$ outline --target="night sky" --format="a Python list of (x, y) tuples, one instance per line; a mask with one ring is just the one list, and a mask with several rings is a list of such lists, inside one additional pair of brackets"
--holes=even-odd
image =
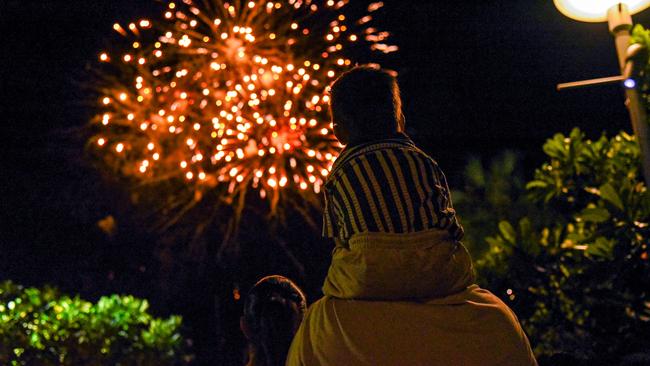
[[(388, 59), (385, 65), (399, 71), (408, 125), (414, 139), (439, 158), (441, 166), (452, 172), (459, 155), (462, 162), (466, 153), (511, 147), (535, 154), (543, 140), (556, 132), (579, 126), (593, 136), (604, 130), (612, 133), (629, 127), (619, 87), (607, 86), (559, 93), (554, 90), (557, 83), (616, 74), (617, 64), (613, 45), (604, 23), (589, 24), (573, 21), (561, 15), (550, 1), (458, 1), (386, 1), (386, 8), (377, 24), (393, 33), (395, 42), (402, 48), (398, 54)], [(108, 48), (113, 37), (111, 26), (115, 21), (128, 21), (144, 16), (154, 17), (160, 4), (154, 0), (36, 1), (3, 0), (0, 10), (4, 35), (2, 43), (3, 146), (10, 150), (3, 163), (16, 164), (24, 170), (45, 147), (45, 143), (54, 144), (62, 129), (84, 125), (91, 112), (83, 88), (89, 81), (88, 67), (93, 65), (100, 50)], [(634, 17), (637, 22), (648, 23), (650, 12)], [(45, 177), (34, 170), (32, 177)]]
[[(138, 286), (89, 285), (106, 274), (97, 273), (93, 263), (102, 260), (123, 267), (124, 256), (137, 257), (153, 249), (146, 234), (140, 234), (138, 222), (129, 222), (128, 196), (91, 167), (77, 130), (94, 114), (89, 96), (90, 68), (96, 64), (99, 51), (110, 48), (113, 23), (159, 15), (160, 3), (153, 0), (0, 0), (0, 84), (1, 88), (0, 201), (0, 279), (11, 279), (28, 284), (54, 283), (72, 291), (78, 289), (92, 296), (107, 291), (132, 291), (156, 297)], [(452, 184), (459, 181), (464, 162), (471, 154), (487, 158), (506, 148), (522, 152), (529, 174), (543, 160), (542, 143), (556, 132), (566, 133), (577, 125), (595, 139), (605, 130), (608, 134), (631, 130), (620, 87), (614, 85), (560, 92), (555, 91), (556, 83), (615, 75), (618, 67), (614, 45), (605, 23), (590, 24), (573, 21), (558, 13), (551, 0), (419, 1), (389, 0), (376, 25), (391, 32), (400, 51), (383, 64), (399, 72), (409, 135), (437, 160)], [(107, 240), (96, 228), (96, 221), (122, 211), (119, 222), (122, 232), (133, 234)], [(635, 16), (635, 22), (650, 25), (650, 11)], [(151, 263), (128, 262), (136, 274)]]

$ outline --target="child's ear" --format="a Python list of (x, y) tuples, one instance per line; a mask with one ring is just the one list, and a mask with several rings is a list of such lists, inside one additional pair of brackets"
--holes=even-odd
[(249, 340), (253, 337), (252, 336), (250, 329), (247, 324), (243, 315), (240, 318), (240, 328), (245, 337)]
[(334, 134), (341, 144), (346, 145), (348, 144), (349, 138), (349, 132), (345, 127), (338, 123), (334, 122), (333, 125), (333, 130)]
[(347, 114), (341, 110), (333, 110), (330, 103), (330, 113), (333, 131), (335, 136), (342, 145), (347, 145), (350, 139), (354, 133), (350, 128), (350, 126), (353, 126), (352, 121), (354, 120)]

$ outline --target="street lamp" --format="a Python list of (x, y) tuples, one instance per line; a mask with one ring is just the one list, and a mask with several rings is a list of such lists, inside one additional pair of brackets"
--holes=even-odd
[(555, 5), (561, 13), (575, 20), (587, 22), (608, 22), (609, 29), (615, 40), (620, 69), (620, 75), (610, 77), (560, 84), (558, 86), (558, 90), (616, 82), (623, 82), (627, 99), (625, 103), (629, 112), (634, 132), (640, 147), (642, 157), (643, 173), (646, 183), (650, 185), (650, 135), (645, 107), (638, 89), (639, 83), (635, 80), (638, 75), (639, 70), (643, 68), (648, 59), (642, 59), (646, 52), (638, 45), (630, 45), (630, 30), (632, 26), (632, 20), (631, 15), (650, 7), (650, 0), (554, 0)]
[(646, 0), (628, 0), (624, 1), (618, 0), (553, 0), (556, 6), (565, 16), (579, 21), (588, 22), (603, 22), (608, 21), (608, 10), (620, 3), (624, 3), (627, 7), (630, 14), (634, 14), (650, 7), (650, 1)]

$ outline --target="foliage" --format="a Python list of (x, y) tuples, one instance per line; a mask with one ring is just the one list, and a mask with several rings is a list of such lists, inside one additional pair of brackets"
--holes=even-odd
[(648, 110), (648, 106), (650, 106), (650, 56), (648, 53), (650, 49), (650, 30), (646, 30), (642, 25), (636, 24), (632, 30), (631, 38), (633, 43), (641, 45), (645, 50), (639, 56), (643, 58), (637, 61), (638, 62), (644, 63), (645, 66), (639, 70), (641, 82), (639, 85), (643, 99), (646, 105), (646, 110)]
[(464, 184), (461, 190), (453, 191), (454, 206), (459, 214), (460, 220), (465, 230), (463, 242), (475, 258), (481, 257), (487, 248), (484, 238), (498, 234), (498, 223), (502, 220), (513, 220), (535, 210), (535, 206), (526, 199), (525, 192), (525, 180), (520, 168), (520, 156), (514, 151), (507, 150), (498, 155), (485, 167), (480, 158), (474, 157), (470, 158), (463, 172)]
[(498, 225), (498, 234), (488, 238), (489, 252), (477, 261), (480, 273), (487, 286), (506, 298), (520, 317), (539, 355), (568, 352), (604, 360), (613, 360), (619, 355), (647, 349), (650, 336), (650, 270), (648, 240), (650, 236), (650, 194), (640, 177), (640, 162), (639, 149), (633, 137), (623, 132), (611, 139), (603, 137), (595, 141), (587, 140), (581, 131), (574, 129), (569, 136), (558, 134), (544, 144), (544, 151), (550, 159), (536, 170), (534, 179), (526, 185), (529, 200), (540, 208), (542, 215), (526, 215), (517, 220), (503, 220)]
[(5, 365), (171, 365), (183, 364), (183, 340), (179, 331), (182, 319), (178, 316), (172, 316), (166, 319), (155, 318), (148, 313), (149, 302), (134, 297), (113, 295), (100, 298), (96, 304), (81, 299), (60, 294), (55, 288), (25, 288), (8, 281), (0, 283), (0, 364)]

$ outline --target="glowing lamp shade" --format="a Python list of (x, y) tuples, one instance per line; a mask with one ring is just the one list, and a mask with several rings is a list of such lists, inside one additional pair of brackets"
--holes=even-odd
[(590, 22), (602, 22), (607, 21), (607, 10), (620, 3), (625, 4), (628, 8), (631, 15), (650, 7), (650, 0), (554, 0), (554, 3), (561, 13), (568, 17), (579, 21)]

